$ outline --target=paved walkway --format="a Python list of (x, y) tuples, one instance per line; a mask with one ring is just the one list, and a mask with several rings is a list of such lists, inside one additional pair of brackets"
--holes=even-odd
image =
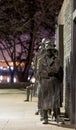
[(69, 130), (75, 130), (69, 127), (66, 126), (68, 126), (67, 124), (63, 126), (58, 126), (54, 124), (53, 125), (53, 121), (52, 123), (50, 120), (48, 125), (43, 125), (41, 121), (40, 122), (40, 117), (36, 115), (35, 116), (35, 112), (37, 108), (37, 98), (34, 98), (33, 96), (33, 101), (28, 102), (24, 102), (25, 96), (25, 90), (11, 89), (0, 89), (0, 130), (43, 130), (41, 129), (46, 130), (67, 130), (71, 129)]

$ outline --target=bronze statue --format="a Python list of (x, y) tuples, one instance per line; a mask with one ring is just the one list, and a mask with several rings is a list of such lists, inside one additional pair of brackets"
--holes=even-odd
[(45, 43), (45, 51), (46, 49), (45, 53), (41, 59), (40, 58), (39, 65), (39, 71), (38, 71), (40, 78), (41, 94), (41, 107), (43, 111), (44, 115), (44, 122), (42, 123), (47, 124), (48, 122), (48, 110), (52, 110), (54, 111), (54, 115), (57, 121), (57, 117), (60, 111), (59, 112), (60, 106), (60, 85), (59, 80), (57, 76), (60, 66), (60, 60), (57, 55), (57, 52), (55, 48), (54, 44), (53, 44), (49, 42), (48, 41), (46, 45)]

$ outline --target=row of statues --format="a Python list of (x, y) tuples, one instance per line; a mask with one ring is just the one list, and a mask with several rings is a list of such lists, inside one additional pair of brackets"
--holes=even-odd
[(61, 66), (60, 58), (58, 56), (58, 50), (56, 49), (54, 44), (48, 39), (43, 39), (41, 43), (40, 42), (39, 51), (37, 57), (37, 63), (36, 74), (36, 78), (38, 94), (38, 112), (36, 112), (37, 115), (39, 111), (41, 116), (40, 120), (43, 120), (43, 124), (48, 124), (48, 118), (49, 112), (51, 115), (53, 111), (53, 116), (54, 116), (56, 121), (58, 122), (58, 117), (60, 114), (60, 90), (61, 90), (60, 88), (63, 77), (63, 70)]

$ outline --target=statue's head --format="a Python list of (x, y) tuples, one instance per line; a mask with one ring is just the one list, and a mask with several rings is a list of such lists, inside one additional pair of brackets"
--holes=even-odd
[(55, 50), (55, 45), (52, 43), (48, 43), (46, 44), (45, 45), (45, 49), (48, 50)]
[(55, 44), (49, 39), (45, 39), (45, 48), (46, 54), (50, 57), (54, 55), (56, 55), (57, 51), (56, 47), (55, 49)]
[(55, 45), (51, 40), (52, 39), (44, 38), (43, 38), (39, 44), (39, 52), (41, 53), (45, 53), (45, 51), (49, 51), (48, 52), (50, 51), (51, 52), (56, 50)]

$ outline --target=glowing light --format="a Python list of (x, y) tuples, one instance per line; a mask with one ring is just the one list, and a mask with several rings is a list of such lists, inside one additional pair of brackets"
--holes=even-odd
[(2, 74), (0, 77), (0, 80), (4, 79), (3, 78)]
[(13, 67), (10, 68), (13, 70)]
[(33, 83), (35, 83), (35, 78), (33, 76), (30, 81)]
[(16, 78), (14, 76), (14, 82), (16, 82)]
[(0, 69), (3, 69), (3, 66), (0, 66)]

